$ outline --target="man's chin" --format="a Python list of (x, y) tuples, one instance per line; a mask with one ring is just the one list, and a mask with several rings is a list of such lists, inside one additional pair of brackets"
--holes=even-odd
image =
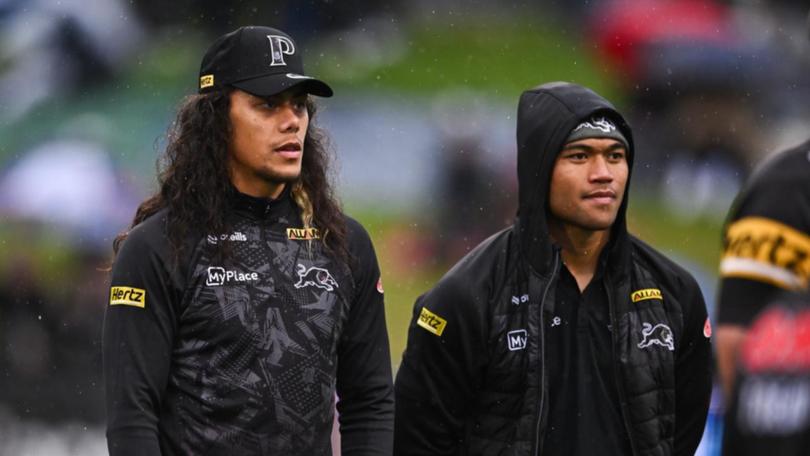
[(596, 218), (587, 220), (583, 220), (579, 225), (583, 229), (591, 231), (602, 231), (610, 229), (613, 225), (615, 221), (615, 217), (608, 219)]
[(296, 182), (299, 178), (301, 174), (300, 170), (288, 172), (274, 171), (267, 171), (261, 174), (261, 177), (268, 182), (275, 183), (281, 183), (286, 184)]

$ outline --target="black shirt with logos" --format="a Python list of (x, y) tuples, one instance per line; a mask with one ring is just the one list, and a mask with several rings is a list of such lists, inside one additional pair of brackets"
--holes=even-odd
[(810, 269), (808, 261), (810, 257), (810, 140), (800, 145), (775, 155), (758, 166), (732, 205), (724, 231), (724, 243), (720, 269), (721, 280), (717, 305), (717, 320), (719, 324), (748, 326), (765, 305), (785, 290), (808, 290), (810, 286)]
[[(314, 231), (302, 228), (301, 216), (288, 191), (272, 201), (234, 193), (229, 218), (233, 230), (226, 233), (201, 232), (188, 236), (189, 246), (177, 260), (167, 240), (167, 210), (159, 212), (132, 229), (117, 255), (111, 274), (110, 304), (105, 315), (103, 345), (106, 384), (108, 445), (111, 456), (230, 455), (332, 455), (331, 438), (335, 405), (339, 413), (342, 455), (390, 455), (393, 436), (393, 389), (380, 272), (371, 240), (361, 225), (347, 216), (349, 260), (344, 262), (329, 252)], [(223, 257), (217, 255), (217, 245), (226, 245), (230, 253)]]
[(612, 346), (609, 305), (602, 278), (602, 265), (581, 294), (575, 278), (563, 265), (556, 288), (556, 298), (553, 309), (545, 309), (546, 354), (549, 392), (549, 407), (542, 455), (630, 455), (630, 446), (620, 408)]

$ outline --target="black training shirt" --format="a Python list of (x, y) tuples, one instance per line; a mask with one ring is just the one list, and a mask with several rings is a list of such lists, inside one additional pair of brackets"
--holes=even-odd
[[(106, 313), (103, 342), (108, 418), (107, 437), (111, 456), (227, 455), (332, 455), (330, 439), (337, 393), (344, 455), (390, 455), (393, 433), (393, 396), (388, 346), (378, 265), (369, 236), (357, 222), (347, 218), (350, 265), (327, 253), (316, 231), (303, 229), (297, 207), (287, 192), (280, 198), (271, 202), (235, 193), (232, 200), (231, 229), (225, 233), (204, 232), (193, 236), (180, 259), (174, 259), (166, 238), (166, 211), (157, 213), (133, 229), (122, 246), (112, 269), (110, 303)], [(215, 255), (216, 247), (225, 244), (231, 253), (223, 259)]]
[(603, 283), (601, 265), (589, 284), (581, 294), (575, 278), (563, 264), (560, 272), (553, 309), (546, 309), (545, 316), (546, 352), (549, 393), (549, 407), (545, 439), (542, 454), (551, 456), (604, 455), (630, 455), (629, 443), (621, 415), (612, 348), (609, 306)]
[(734, 203), (724, 230), (724, 246), (720, 269), (721, 280), (717, 308), (717, 323), (748, 326), (757, 314), (776, 296), (786, 290), (810, 290), (810, 140), (803, 144), (774, 156), (758, 166)]

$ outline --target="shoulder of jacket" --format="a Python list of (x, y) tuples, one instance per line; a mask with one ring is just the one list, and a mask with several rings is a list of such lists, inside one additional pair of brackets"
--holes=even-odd
[(512, 244), (514, 238), (510, 227), (494, 234), (482, 242), (455, 264), (442, 278), (436, 286), (456, 296), (475, 301), (488, 298), (493, 292), (499, 290), (501, 285), (505, 283), (513, 266), (515, 255), (510, 250), (514, 248)]
[(810, 140), (800, 145), (769, 155), (760, 162), (752, 173), (742, 192), (759, 190), (763, 188), (773, 187), (781, 189), (793, 185), (799, 188), (810, 188)]
[(167, 209), (159, 211), (129, 230), (127, 237), (124, 242), (124, 245), (129, 244), (135, 245), (140, 249), (156, 250), (161, 251), (168, 247), (167, 220)]
[(634, 236), (630, 235), (633, 252), (632, 258), (634, 267), (639, 267), (643, 268), (657, 280), (666, 284), (673, 290), (680, 290), (692, 292), (699, 291), (699, 287), (697, 281), (691, 273), (656, 249)]
[(364, 226), (358, 221), (354, 218), (348, 215), (343, 214), (344, 222), (345, 220), (346, 228), (347, 238), (350, 242), (354, 240), (370, 240), (370, 236), (368, 232)]

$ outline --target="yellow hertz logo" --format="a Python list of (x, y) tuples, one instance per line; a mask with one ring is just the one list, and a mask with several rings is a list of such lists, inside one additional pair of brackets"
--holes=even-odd
[(200, 78), (200, 89), (210, 87), (214, 85), (214, 75), (205, 75), (201, 77)]
[(320, 238), (319, 232), (317, 228), (287, 228), (287, 233), (288, 239), (293, 240), (312, 240)]
[(417, 323), (418, 325), (437, 336), (441, 336), (446, 326), (446, 320), (431, 312), (426, 308), (423, 307), (418, 318)]
[(760, 217), (745, 217), (728, 226), (724, 242), (724, 252), (720, 267), (721, 276), (744, 278), (766, 282), (785, 289), (807, 289), (810, 284), (810, 234), (804, 233), (774, 220)]
[(128, 287), (111, 287), (110, 300), (110, 305), (125, 305), (144, 308), (146, 299), (145, 300), (146, 291), (143, 289)]
[(644, 300), (655, 299), (663, 300), (661, 291), (658, 289), (651, 288), (649, 289), (643, 289), (635, 291), (631, 294), (631, 298), (633, 303), (639, 302)]

